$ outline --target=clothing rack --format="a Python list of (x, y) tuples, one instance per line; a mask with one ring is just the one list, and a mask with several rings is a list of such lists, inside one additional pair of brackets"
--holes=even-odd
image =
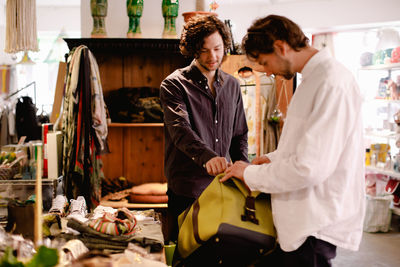
[[(250, 84), (242, 84), (239, 86), (243, 87), (252, 86), (256, 86), (256, 84), (252, 84), (254, 83)], [(269, 85), (273, 85), (273, 83), (264, 83), (260, 84), (260, 86)]]
[(37, 82), (33, 81), (22, 88), (13, 93), (9, 95), (5, 98), (7, 100), (18, 93), (24, 90), (32, 85), (33, 85), (34, 91), (34, 102), (36, 105), (36, 83)]

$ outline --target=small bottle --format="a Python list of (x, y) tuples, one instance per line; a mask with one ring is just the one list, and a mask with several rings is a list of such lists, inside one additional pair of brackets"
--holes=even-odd
[(371, 154), (370, 161), (370, 165), (372, 166), (376, 166), (377, 162), (377, 155), (375, 152)]
[(388, 170), (392, 170), (393, 168), (392, 164), (392, 160), (390, 152), (388, 152), (386, 157), (385, 164), (385, 169)]
[(371, 164), (371, 155), (370, 148), (366, 148), (365, 157), (365, 164), (366, 166), (370, 166)]

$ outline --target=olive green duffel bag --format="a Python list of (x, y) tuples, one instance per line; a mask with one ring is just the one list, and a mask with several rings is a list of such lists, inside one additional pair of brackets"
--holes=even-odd
[(179, 229), (178, 242), (178, 251), (181, 258), (193, 258), (192, 261), (198, 263), (210, 264), (215, 263), (238, 266), (247, 264), (266, 254), (274, 249), (276, 245), (276, 233), (273, 223), (270, 199), (270, 195), (258, 192), (250, 192), (244, 184), (239, 180), (234, 178), (222, 183), (218, 180), (224, 176), (221, 174), (216, 177), (193, 204), (183, 213), (178, 218)]

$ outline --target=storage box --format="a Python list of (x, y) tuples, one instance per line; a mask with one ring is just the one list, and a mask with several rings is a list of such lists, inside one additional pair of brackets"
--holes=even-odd
[(374, 196), (366, 195), (366, 211), (364, 221), (363, 230), (366, 232), (388, 232), (390, 229), (392, 212), (390, 208), (393, 197), (393, 195), (379, 196)]
[[(35, 190), (36, 180), (0, 180), (0, 216), (7, 216), (7, 206), (8, 202), (7, 198), (19, 199), (19, 200), (23, 201), (27, 200), (29, 196), (35, 194)], [(62, 181), (62, 175), (58, 179), (42, 179), (42, 188), (43, 208), (45, 211), (49, 210), (52, 204), (52, 200), (55, 196), (57, 192), (57, 188), (60, 188)]]

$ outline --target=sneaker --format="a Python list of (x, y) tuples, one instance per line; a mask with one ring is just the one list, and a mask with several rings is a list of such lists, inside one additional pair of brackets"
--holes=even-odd
[(75, 199), (71, 199), (70, 201), (70, 205), (69, 214), (67, 217), (67, 218), (71, 218), (72, 217), (82, 222), (86, 221), (87, 211), (87, 207), (85, 199), (83, 196), (78, 196), (76, 200)]
[(66, 211), (68, 207), (68, 202), (67, 198), (63, 195), (57, 195), (52, 201), (52, 205), (49, 211), (49, 213), (59, 215), (62, 217), (63, 217), (66, 215)]

